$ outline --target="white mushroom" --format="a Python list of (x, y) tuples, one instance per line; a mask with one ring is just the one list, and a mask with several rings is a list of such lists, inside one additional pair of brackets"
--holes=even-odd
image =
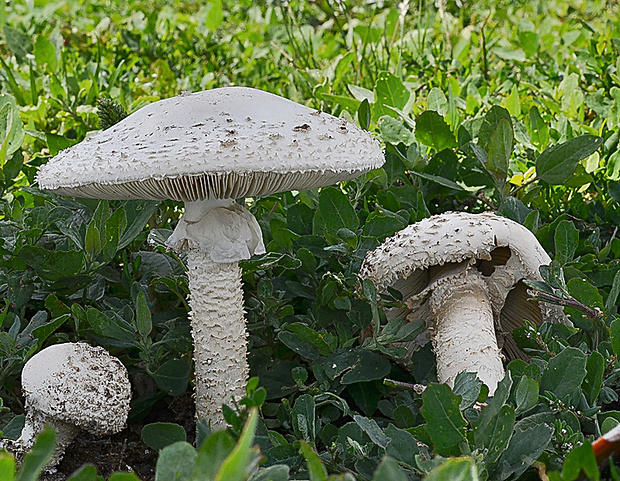
[(501, 351), (510, 359), (524, 357), (512, 338), (512, 331), (529, 319), (539, 325), (542, 321), (569, 323), (560, 308), (530, 300), (523, 280), (542, 280), (539, 271), (540, 266), (549, 264), (551, 260), (533, 234), (525, 227), (513, 221), (490, 213), (474, 214), (453, 212), (430, 217), (408, 227), (388, 239), (377, 249), (368, 253), (360, 270), (360, 276), (372, 280), (380, 291), (385, 292), (390, 287), (402, 293), (406, 308), (393, 310), (387, 313), (389, 318), (402, 317), (409, 321), (424, 319), (429, 329), (410, 345), (405, 364), (410, 363), (413, 352), (427, 342), (430, 335), (437, 362), (437, 379), (452, 386), (458, 373), (462, 371), (476, 372), (492, 393), (504, 375)]
[(98, 436), (116, 433), (124, 428), (128, 416), (131, 397), (131, 389), (126, 368), (119, 360), (100, 347), (93, 347), (84, 343), (67, 343), (53, 345), (44, 349), (28, 360), (22, 371), (22, 391), (25, 399), (26, 413), (25, 424), (19, 440), (3, 440), (0, 444), (20, 458), (32, 447), (35, 436), (49, 423), (57, 432), (57, 445), (47, 468), (53, 467), (62, 459), (65, 449), (73, 440), (81, 429)]
[(222, 426), (221, 405), (244, 396), (248, 373), (245, 323), (239, 261), (266, 252), (257, 220), (236, 199), (292, 190), (311, 189), (354, 178), (382, 164), (384, 159), (378, 143), (362, 130), (346, 121), (263, 91), (241, 87), (229, 87), (175, 97), (148, 105), (112, 127), (59, 154), (42, 167), (37, 178), (40, 187), (63, 195), (107, 199), (173, 199), (185, 202), (185, 213), (167, 244), (176, 250), (187, 249), (195, 372), (197, 418), (206, 420), (213, 426)]

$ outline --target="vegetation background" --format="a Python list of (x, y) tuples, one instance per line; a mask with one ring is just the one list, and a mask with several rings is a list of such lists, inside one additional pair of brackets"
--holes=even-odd
[[(48, 344), (81, 340), (104, 346), (128, 367), (134, 390), (129, 430), (103, 442), (82, 436), (53, 479), (65, 479), (86, 460), (98, 465), (82, 468), (70, 479), (87, 480), (130, 468), (138, 474), (114, 474), (110, 479), (312, 479), (542, 479), (573, 480), (582, 469), (594, 480), (600, 477), (589, 441), (620, 422), (618, 398), (620, 335), (618, 315), (620, 239), (616, 238), (620, 215), (620, 12), (616, 1), (479, 1), (395, 2), (350, 0), (282, 1), (78, 1), (14, 0), (0, 3), (0, 291), (5, 302), (0, 314), (0, 427), (5, 437), (17, 437), (23, 422), (19, 372), (27, 359)], [(33, 181), (37, 168), (60, 150), (150, 102), (186, 92), (228, 85), (243, 85), (263, 89), (361, 124), (385, 145), (386, 165), (358, 179), (318, 191), (291, 193), (245, 200), (261, 224), (268, 254), (243, 263), (252, 374), (244, 401), (225, 410), (231, 430), (211, 435), (199, 425), (196, 450), (192, 445), (191, 352), (183, 259), (165, 251), (163, 244), (181, 213), (175, 202), (109, 202), (62, 198), (39, 191)], [(391, 344), (415, 337), (422, 323), (386, 322), (381, 308), (400, 301), (397, 297), (378, 296), (370, 284), (356, 291), (357, 272), (365, 253), (410, 223), (448, 210), (497, 212), (531, 228), (554, 260), (537, 291), (568, 307), (574, 326), (529, 325), (514, 334), (531, 362), (513, 361), (497, 393), (479, 410), (475, 401), (485, 401), (486, 391), (473, 375), (461, 375), (454, 390), (435, 383), (433, 355), (428, 348), (417, 353), (414, 373), (406, 373), (396, 361), (402, 352)], [(45, 432), (15, 479), (36, 479), (54, 434)], [(1, 455), (0, 479), (13, 480), (14, 460)], [(423, 394), (397, 382), (428, 385)], [(620, 479), (613, 465), (602, 476)]]

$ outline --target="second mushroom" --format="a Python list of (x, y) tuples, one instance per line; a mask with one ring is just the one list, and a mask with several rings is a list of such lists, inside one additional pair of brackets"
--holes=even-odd
[(530, 300), (523, 280), (541, 280), (539, 267), (550, 263), (550, 259), (532, 232), (514, 221), (489, 213), (475, 214), (451, 212), (430, 217), (408, 227), (388, 239), (374, 251), (368, 253), (361, 268), (360, 277), (371, 279), (382, 293), (390, 287), (402, 293), (405, 308), (387, 312), (388, 318), (404, 317), (408, 322), (424, 318), (428, 329), (409, 346), (408, 358), (430, 338), (436, 358), (438, 381), (453, 385), (456, 376), (463, 371), (475, 372), (489, 388), (491, 395), (504, 375), (503, 358), (513, 359), (523, 356), (512, 337), (512, 331), (529, 320), (539, 325), (544, 321), (569, 323), (560, 308)]

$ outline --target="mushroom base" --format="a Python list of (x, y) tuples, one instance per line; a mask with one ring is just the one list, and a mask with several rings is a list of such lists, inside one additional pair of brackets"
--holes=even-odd
[(475, 269), (468, 268), (454, 276), (450, 276), (438, 281), (430, 297), (430, 305), (435, 321), (432, 337), (432, 341), (436, 359), (438, 381), (453, 386), (456, 377), (461, 371), (475, 372), (478, 376), (489, 388), (490, 395), (494, 393), (498, 383), (504, 376), (504, 370), (495, 332), (493, 312), (481, 274)]
[(51, 457), (45, 467), (45, 472), (55, 472), (55, 467), (62, 459), (66, 449), (73, 441), (79, 432), (79, 428), (72, 424), (50, 419), (35, 411), (29, 410), (26, 416), (25, 423), (19, 438), (15, 440), (7, 439), (0, 440), (0, 449), (5, 449), (15, 456), (17, 462), (21, 464), (23, 458), (32, 448), (35, 442), (35, 438), (44, 428), (47, 423), (56, 431), (56, 442), (54, 450)]
[(227, 427), (222, 415), (222, 404), (231, 404), (232, 399), (239, 400), (245, 395), (245, 388), (248, 377), (247, 350), (247, 335), (244, 317), (243, 298), (241, 282), (241, 272), (237, 263), (215, 263), (208, 252), (191, 247), (188, 251), (188, 273), (189, 279), (192, 334), (194, 343), (196, 416), (198, 420), (206, 420), (212, 428), (222, 428)]

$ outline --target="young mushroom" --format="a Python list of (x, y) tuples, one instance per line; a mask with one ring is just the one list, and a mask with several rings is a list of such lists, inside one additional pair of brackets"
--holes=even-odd
[(66, 343), (53, 345), (42, 350), (27, 361), (22, 372), (22, 390), (25, 400), (26, 413), (25, 424), (20, 437), (16, 440), (0, 440), (0, 448), (5, 448), (20, 458), (33, 446), (35, 436), (49, 423), (56, 431), (57, 435), (55, 450), (46, 468), (51, 469), (62, 459), (65, 449), (69, 446), (80, 430), (84, 430), (96, 436), (102, 436), (118, 432), (125, 427), (131, 398), (131, 389), (126, 368), (119, 360), (100, 347), (93, 347), (84, 343)]
[(60, 153), (40, 169), (37, 180), (40, 187), (63, 195), (105, 199), (171, 199), (185, 202), (185, 212), (167, 243), (172, 250), (187, 250), (192, 332), (194, 343), (196, 405), (197, 419), (204, 419), (214, 427), (225, 425), (221, 415), (221, 405), (244, 396), (248, 370), (246, 356), (247, 342), (239, 261), (265, 252), (259, 224), (246, 208), (234, 200), (286, 191), (311, 189), (351, 179), (381, 165), (385, 161), (378, 142), (358, 127), (346, 121), (263, 91), (242, 87), (229, 87), (179, 96), (150, 104), (111, 127)]
[(382, 293), (392, 288), (402, 293), (406, 308), (390, 310), (387, 314), (389, 318), (402, 317), (409, 321), (425, 318), (428, 330), (410, 345), (405, 364), (410, 363), (412, 353), (430, 338), (436, 358), (438, 381), (452, 386), (458, 373), (464, 371), (475, 372), (489, 388), (491, 395), (504, 375), (501, 351), (508, 360), (523, 357), (512, 336), (512, 331), (529, 320), (539, 325), (544, 321), (569, 323), (560, 308), (530, 300), (523, 280), (541, 280), (539, 266), (549, 264), (551, 260), (533, 234), (525, 227), (506, 218), (489, 213), (475, 214), (450, 212), (425, 219), (404, 229), (367, 254), (360, 271), (360, 277), (371, 279)]

